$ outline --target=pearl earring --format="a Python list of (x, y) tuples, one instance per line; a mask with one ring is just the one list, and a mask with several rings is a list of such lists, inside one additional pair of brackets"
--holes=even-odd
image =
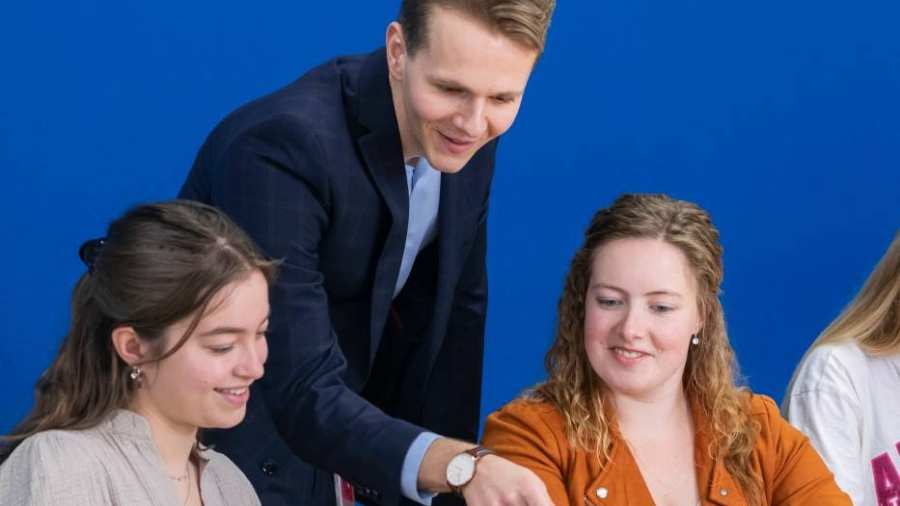
[(691, 340), (691, 344), (695, 346), (698, 345), (699, 345), (700, 341), (699, 337), (695, 334), (693, 334)]
[(130, 371), (129, 376), (132, 380), (139, 384), (140, 384), (143, 377), (143, 372), (141, 368), (137, 366), (133, 366)]

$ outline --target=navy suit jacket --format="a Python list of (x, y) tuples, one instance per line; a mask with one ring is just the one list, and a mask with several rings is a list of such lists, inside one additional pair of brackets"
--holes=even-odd
[(282, 260), (278, 281), (271, 289), (270, 352), (265, 375), (253, 388), (246, 418), (236, 429), (208, 432), (205, 440), (231, 457), (252, 481), (264, 504), (335, 504), (331, 471), (350, 479), (365, 495), (385, 505), (400, 502), (400, 473), (405, 452), (423, 427), (441, 434), (475, 441), (478, 430), (487, 285), (485, 268), (487, 207), (497, 142), (484, 146), (458, 174), (442, 174), (437, 239), (419, 254), (403, 291), (392, 300), (405, 240), (408, 215), (407, 181), (383, 48), (365, 56), (338, 58), (310, 71), (289, 86), (239, 108), (218, 125), (201, 148), (179, 196), (206, 202), (221, 208), (243, 227), (270, 257)]

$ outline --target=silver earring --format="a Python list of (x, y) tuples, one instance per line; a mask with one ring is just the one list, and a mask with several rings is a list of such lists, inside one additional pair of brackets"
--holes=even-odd
[(699, 345), (700, 341), (699, 337), (695, 334), (693, 334), (691, 340), (691, 344), (695, 346), (698, 345)]
[(139, 384), (140, 384), (143, 377), (143, 372), (141, 368), (137, 366), (132, 366), (129, 376), (132, 380)]

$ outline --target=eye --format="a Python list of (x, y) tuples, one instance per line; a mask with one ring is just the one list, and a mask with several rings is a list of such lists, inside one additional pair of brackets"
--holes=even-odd
[(650, 307), (651, 311), (658, 313), (665, 313), (673, 311), (675, 308), (671, 306), (660, 304), (652, 304)]
[(460, 94), (464, 91), (462, 89), (455, 87), (443, 85), (438, 85), (438, 87), (441, 91), (445, 93), (455, 95)]
[(492, 99), (495, 103), (503, 105), (512, 103), (516, 100), (512, 97), (504, 96), (495, 96), (497, 97), (492, 97)]
[(617, 299), (604, 297), (598, 297), (595, 299), (598, 305), (604, 308), (609, 308), (611, 309), (622, 305), (622, 301)]
[(224, 354), (232, 350), (234, 346), (232, 345), (223, 345), (221, 346), (211, 346), (208, 348), (212, 353), (217, 354)]
[(264, 331), (257, 332), (256, 337), (257, 339), (266, 338), (268, 337), (268, 330), (262, 330)]

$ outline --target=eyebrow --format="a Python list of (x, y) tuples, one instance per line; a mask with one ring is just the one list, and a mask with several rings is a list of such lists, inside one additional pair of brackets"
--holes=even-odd
[[(232, 334), (239, 334), (243, 333), (247, 331), (247, 329), (239, 327), (224, 326), (220, 326), (203, 332), (197, 335), (200, 337), (208, 337), (217, 335)], [(261, 321), (259, 327), (266, 323), (269, 319), (269, 314)]]
[(224, 327), (217, 327), (199, 334), (199, 337), (208, 337), (216, 335), (229, 334), (237, 334), (244, 333), (246, 329), (242, 328), (222, 326)]
[[(662, 295), (672, 296), (680, 298), (683, 296), (680, 293), (672, 290), (661, 289), (651, 291), (644, 294), (645, 296)], [(590, 286), (591, 291), (592, 290), (603, 288), (609, 289), (623, 293), (626, 293), (626, 290), (616, 286), (603, 283), (596, 283)]]
[[(466, 86), (454, 80), (440, 77), (430, 77), (429, 79), (433, 84), (444, 87), (456, 89), (459, 89), (468, 93), (472, 91)], [(507, 99), (512, 99), (522, 95), (524, 91), (507, 91), (503, 92), (499, 92), (491, 95), (492, 96)]]

